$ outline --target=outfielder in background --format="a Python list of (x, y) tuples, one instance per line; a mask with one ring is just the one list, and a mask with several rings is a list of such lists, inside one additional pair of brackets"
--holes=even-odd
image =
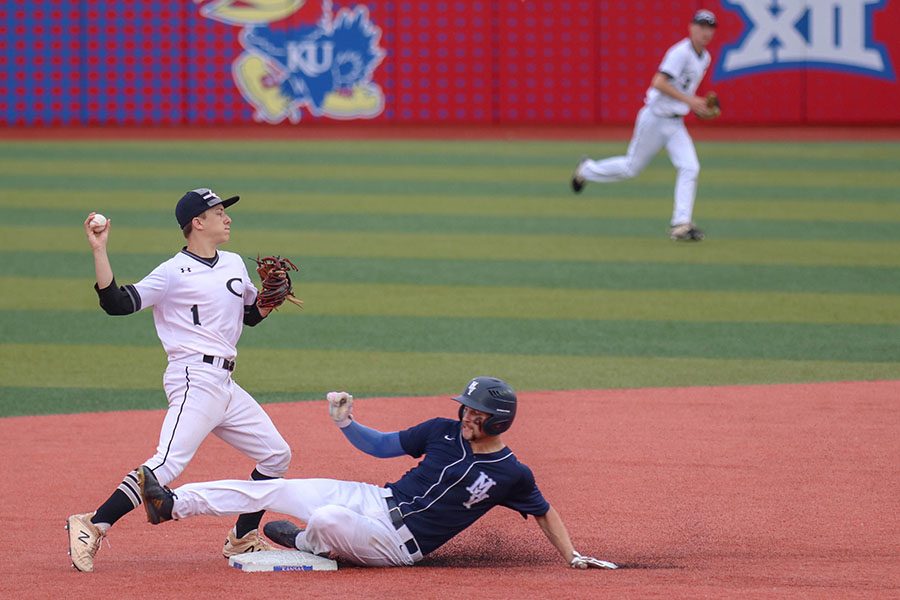
[[(224, 210), (239, 200), (237, 196), (223, 200), (208, 188), (187, 192), (176, 205), (176, 217), (188, 244), (135, 285), (117, 286), (106, 250), (112, 221), (98, 227), (92, 212), (83, 224), (93, 252), (100, 306), (110, 315), (127, 315), (152, 306), (156, 330), (169, 359), (163, 380), (168, 404), (155, 455), (143, 463), (162, 482), (169, 483), (181, 473), (210, 432), (258, 462), (250, 477), (256, 480), (279, 478), (287, 471), (291, 457), (290, 448), (260, 405), (232, 379), (237, 343), (244, 325), (255, 326), (273, 309), (262, 302), (239, 255), (217, 249), (229, 240), (232, 220)], [(137, 470), (127, 474), (112, 495), (93, 512), (68, 516), (69, 554), (76, 570), (92, 572), (95, 555), (110, 526), (141, 503)], [(272, 549), (257, 531), (263, 512), (239, 515), (235, 527), (228, 533), (223, 552), (226, 557), (250, 551)]]
[(140, 469), (141, 490), (148, 519), (152, 524), (199, 515), (230, 515), (249, 511), (276, 510), (305, 522), (305, 530), (287, 520), (266, 523), (265, 534), (282, 546), (365, 566), (411, 566), (467, 528), (495, 506), (505, 506), (525, 516), (532, 515), (549, 541), (572, 567), (616, 569), (616, 564), (577, 553), (560, 515), (549, 505), (536, 485), (533, 473), (503, 442), (500, 435), (511, 427), (516, 414), (517, 398), (513, 389), (501, 379), (476, 376), (454, 400), (460, 403), (458, 419), (434, 418), (402, 431), (385, 433), (363, 426), (352, 418), (352, 396), (344, 392), (328, 393), (329, 415), (351, 443), (364, 453), (381, 458), (409, 455), (423, 460), (397, 481), (380, 487), (366, 483), (321, 479), (283, 479), (264, 481), (219, 481), (184, 485), (172, 491), (162, 486), (147, 466)]
[(639, 111), (626, 155), (597, 161), (585, 158), (578, 164), (571, 180), (572, 190), (579, 194), (589, 182), (614, 182), (636, 177), (664, 146), (677, 173), (674, 197), (674, 207), (668, 231), (672, 240), (701, 241), (705, 234), (693, 224), (692, 217), (700, 165), (693, 142), (682, 119), (692, 110), (699, 118), (712, 118), (719, 115), (717, 101), (694, 95), (711, 61), (707, 47), (713, 38), (717, 23), (715, 15), (707, 10), (698, 10), (694, 15), (689, 26), (689, 36), (668, 49), (646, 93), (644, 106)]

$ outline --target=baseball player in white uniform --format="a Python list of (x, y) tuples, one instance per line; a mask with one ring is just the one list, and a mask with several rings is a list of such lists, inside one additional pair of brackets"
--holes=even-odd
[(707, 10), (700, 10), (695, 13), (689, 26), (689, 36), (668, 49), (647, 91), (644, 105), (638, 113), (633, 134), (626, 155), (598, 161), (584, 158), (577, 166), (571, 180), (572, 190), (579, 194), (588, 182), (612, 182), (636, 177), (664, 146), (677, 173), (674, 197), (674, 208), (670, 224), (670, 237), (674, 240), (701, 241), (705, 234), (693, 224), (692, 216), (700, 167), (693, 142), (684, 124), (683, 117), (692, 111), (703, 119), (713, 116), (706, 103), (707, 99), (694, 95), (711, 61), (707, 47), (713, 37), (717, 23), (715, 15)]
[[(272, 310), (256, 306), (257, 291), (239, 254), (217, 250), (220, 245), (229, 241), (231, 220), (225, 209), (239, 200), (237, 196), (223, 200), (208, 188), (188, 191), (177, 204), (176, 217), (188, 244), (136, 284), (118, 287), (106, 252), (111, 220), (100, 230), (92, 222), (95, 213), (90, 214), (83, 225), (93, 252), (100, 305), (109, 315), (126, 315), (151, 307), (156, 330), (169, 359), (163, 382), (169, 404), (155, 454), (144, 463), (161, 482), (171, 482), (181, 473), (210, 432), (258, 462), (250, 477), (255, 480), (279, 478), (287, 471), (291, 457), (290, 448), (260, 405), (231, 378), (243, 325), (255, 326)], [(68, 516), (69, 552), (74, 568), (90, 573), (102, 539), (116, 521), (142, 503), (136, 470), (129, 472), (108, 499), (93, 512)], [(272, 549), (257, 531), (263, 512), (241, 515), (225, 541), (223, 553), (226, 557), (245, 552)]]

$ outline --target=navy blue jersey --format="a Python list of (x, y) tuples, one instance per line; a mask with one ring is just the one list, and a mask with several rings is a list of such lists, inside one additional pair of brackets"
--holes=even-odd
[(392, 490), (406, 524), (415, 537), (423, 554), (428, 554), (442, 545), (473, 523), (494, 506), (504, 506), (526, 515), (543, 516), (551, 508), (538, 489), (532, 471), (517, 459), (509, 448), (486, 454), (473, 454), (470, 444), (461, 437), (461, 422), (443, 418), (436, 418), (399, 432), (400, 443), (407, 454), (416, 458), (424, 455), (424, 459), (399, 480), (386, 486)]

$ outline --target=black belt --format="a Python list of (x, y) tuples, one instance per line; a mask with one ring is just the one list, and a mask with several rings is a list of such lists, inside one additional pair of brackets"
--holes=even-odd
[(209, 355), (203, 355), (202, 362), (218, 366), (228, 371), (233, 371), (235, 367), (235, 361), (231, 361), (220, 357), (216, 357)]
[[(402, 514), (394, 497), (388, 495), (385, 499), (392, 524), (399, 531), (405, 524), (403, 520)], [(411, 538), (404, 544), (408, 552), (412, 555), (420, 551), (417, 543), (415, 539)]]

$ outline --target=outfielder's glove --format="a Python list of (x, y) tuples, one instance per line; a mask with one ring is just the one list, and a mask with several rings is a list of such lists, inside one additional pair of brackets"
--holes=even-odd
[(709, 91), (706, 96), (706, 105), (709, 115), (704, 118), (711, 119), (718, 118), (721, 114), (721, 107), (719, 99), (715, 91)]
[(608, 569), (617, 569), (618, 565), (609, 561), (605, 561), (589, 556), (584, 556), (575, 551), (574, 550), (570, 566), (577, 569), (599, 568)]
[(261, 308), (276, 309), (287, 300), (302, 308), (304, 303), (293, 295), (293, 289), (289, 271), (299, 271), (298, 267), (288, 259), (278, 256), (268, 256), (263, 258), (257, 257), (255, 260), (257, 264), (257, 271), (261, 281), (262, 289), (257, 296), (257, 306)]
[(353, 396), (345, 392), (329, 392), (326, 397), (329, 404), (329, 414), (331, 418), (340, 429), (348, 426), (352, 420), (352, 412)]

